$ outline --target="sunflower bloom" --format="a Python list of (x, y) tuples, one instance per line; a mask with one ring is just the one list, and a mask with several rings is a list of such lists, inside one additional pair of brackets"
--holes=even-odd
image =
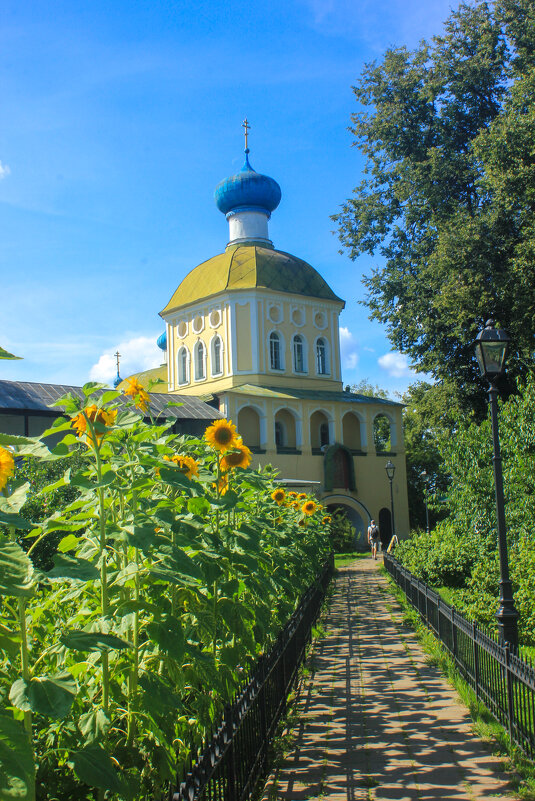
[(186, 476), (188, 479), (192, 479), (194, 476), (198, 476), (198, 463), (193, 457), (186, 455), (183, 456), (177, 455), (172, 457), (172, 461), (176, 463), (180, 469)]
[(236, 448), (241, 443), (241, 439), (237, 433), (235, 425), (230, 421), (225, 419), (216, 421), (206, 429), (204, 437), (210, 446), (221, 453), (225, 453)]
[(315, 502), (310, 500), (309, 500), (302, 505), (301, 509), (302, 513), (306, 516), (309, 516), (313, 514), (316, 510), (317, 506)]
[(144, 412), (148, 409), (150, 399), (149, 395), (145, 389), (136, 378), (128, 378), (126, 381), (127, 386), (124, 391), (124, 394), (133, 398), (134, 400), (135, 406)]
[(301, 493), (299, 493), (297, 497), (298, 497), (299, 500), (304, 500), (307, 498), (307, 494), (303, 492)]
[(298, 495), (297, 492), (293, 491), (289, 491), (288, 494), (289, 497), (292, 498), (297, 498)]
[(277, 503), (280, 507), (285, 500), (286, 494), (282, 488), (278, 488), (272, 492), (270, 497)]
[(6, 485), (9, 477), (14, 473), (14, 460), (12, 454), (7, 450), (1, 447), (0, 448), (0, 491), (2, 491)]
[(226, 453), (221, 460), (221, 469), (225, 471), (231, 470), (239, 467), (242, 468), (247, 468), (250, 464), (252, 460), (252, 453), (248, 447), (241, 442), (233, 450)]
[(322, 518), (322, 523), (323, 525), (327, 525), (331, 524), (332, 520), (332, 517), (329, 515), (327, 515)]
[[(86, 433), (88, 443), (90, 447), (94, 447), (93, 436), (87, 425), (88, 420), (92, 423), (98, 426), (110, 427), (114, 425), (117, 414), (115, 409), (105, 410), (107, 409), (99, 409), (93, 404), (85, 409), (72, 418), (71, 425), (76, 429), (78, 437), (82, 437)], [(96, 431), (96, 442), (99, 446), (106, 432)]]
[(219, 478), (218, 482), (212, 484), (212, 488), (219, 491), (219, 495), (224, 495), (228, 491), (229, 487), (229, 481), (227, 475), (223, 474)]

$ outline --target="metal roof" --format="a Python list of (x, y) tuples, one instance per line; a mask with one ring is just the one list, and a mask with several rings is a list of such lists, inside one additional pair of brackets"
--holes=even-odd
[(224, 392), (243, 394), (253, 396), (279, 398), (293, 400), (299, 399), (316, 401), (321, 400), (328, 402), (340, 402), (358, 404), (375, 404), (401, 407), (405, 404), (386, 399), (343, 391), (331, 391), (311, 389), (271, 387), (247, 384), (229, 388)]
[[(76, 386), (0, 380), (0, 411), (16, 410), (53, 413), (57, 410), (58, 416), (61, 412), (61, 406), (49, 407), (57, 400), (68, 393), (83, 399), (86, 398), (81, 387)], [(150, 408), (154, 417), (161, 416), (168, 418), (213, 420), (224, 417), (219, 411), (193, 396), (183, 396), (172, 394), (150, 393)], [(168, 406), (169, 402), (180, 403), (180, 406)], [(99, 394), (110, 390), (98, 390)]]

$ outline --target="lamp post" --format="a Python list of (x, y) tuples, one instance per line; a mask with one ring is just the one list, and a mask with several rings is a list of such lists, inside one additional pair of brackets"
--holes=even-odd
[(509, 576), (508, 555), (504, 503), (502, 465), (499, 437), (497, 407), (497, 388), (496, 383), (499, 377), (504, 374), (509, 338), (505, 331), (495, 328), (494, 320), (488, 319), (484, 329), (478, 335), (474, 343), (475, 354), (478, 361), (481, 373), (489, 382), (489, 399), (491, 414), (493, 445), (493, 461), (495, 488), (500, 576), (499, 586), (500, 590), (499, 608), (496, 614), (500, 642), (516, 649), (518, 644), (518, 613), (514, 605), (512, 586)]
[(391, 512), (392, 528), (391, 536), (394, 537), (396, 533), (395, 528), (394, 510), (393, 491), (393, 480), (395, 472), (395, 466), (390, 459), (386, 464), (385, 468), (390, 485), (391, 508)]
[(421, 474), (421, 479), (423, 480), (425, 488), (425, 501), (426, 523), (426, 532), (429, 536), (429, 522), (428, 505), (429, 483), (430, 477), (425, 469)]

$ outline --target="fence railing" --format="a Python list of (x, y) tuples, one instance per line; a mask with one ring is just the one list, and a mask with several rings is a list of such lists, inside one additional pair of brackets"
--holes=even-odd
[(305, 592), (298, 607), (278, 637), (269, 653), (260, 658), (245, 684), (238, 691), (232, 704), (226, 707), (224, 716), (212, 737), (192, 759), (191, 767), (170, 793), (171, 801), (246, 801), (257, 786), (259, 779), (268, 772), (269, 746), (274, 737), (278, 722), (285, 713), (288, 694), (296, 680), (299, 667), (304, 658), (307, 645), (310, 641), (312, 628), (318, 617), (326, 592), (334, 571), (334, 559), (331, 555), (311, 587)]
[(535, 757), (535, 672), (533, 664), (499, 643), (496, 636), (461, 615), (424, 582), (418, 579), (397, 560), (389, 554), (385, 554), (384, 561), (385, 568), (405, 594), (410, 603), (419, 613), (423, 621), (444, 645), (453, 658), (459, 672), (496, 719), (507, 729), (511, 739), (531, 758)]

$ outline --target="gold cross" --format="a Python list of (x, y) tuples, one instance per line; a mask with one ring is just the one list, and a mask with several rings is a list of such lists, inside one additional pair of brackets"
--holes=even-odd
[(117, 370), (118, 375), (119, 373), (119, 359), (121, 355), (118, 351), (114, 354), (116, 356)]
[(245, 135), (245, 148), (247, 151), (248, 147), (248, 132), (251, 126), (249, 124), (247, 118), (245, 118), (242, 124), (243, 129), (244, 127)]

